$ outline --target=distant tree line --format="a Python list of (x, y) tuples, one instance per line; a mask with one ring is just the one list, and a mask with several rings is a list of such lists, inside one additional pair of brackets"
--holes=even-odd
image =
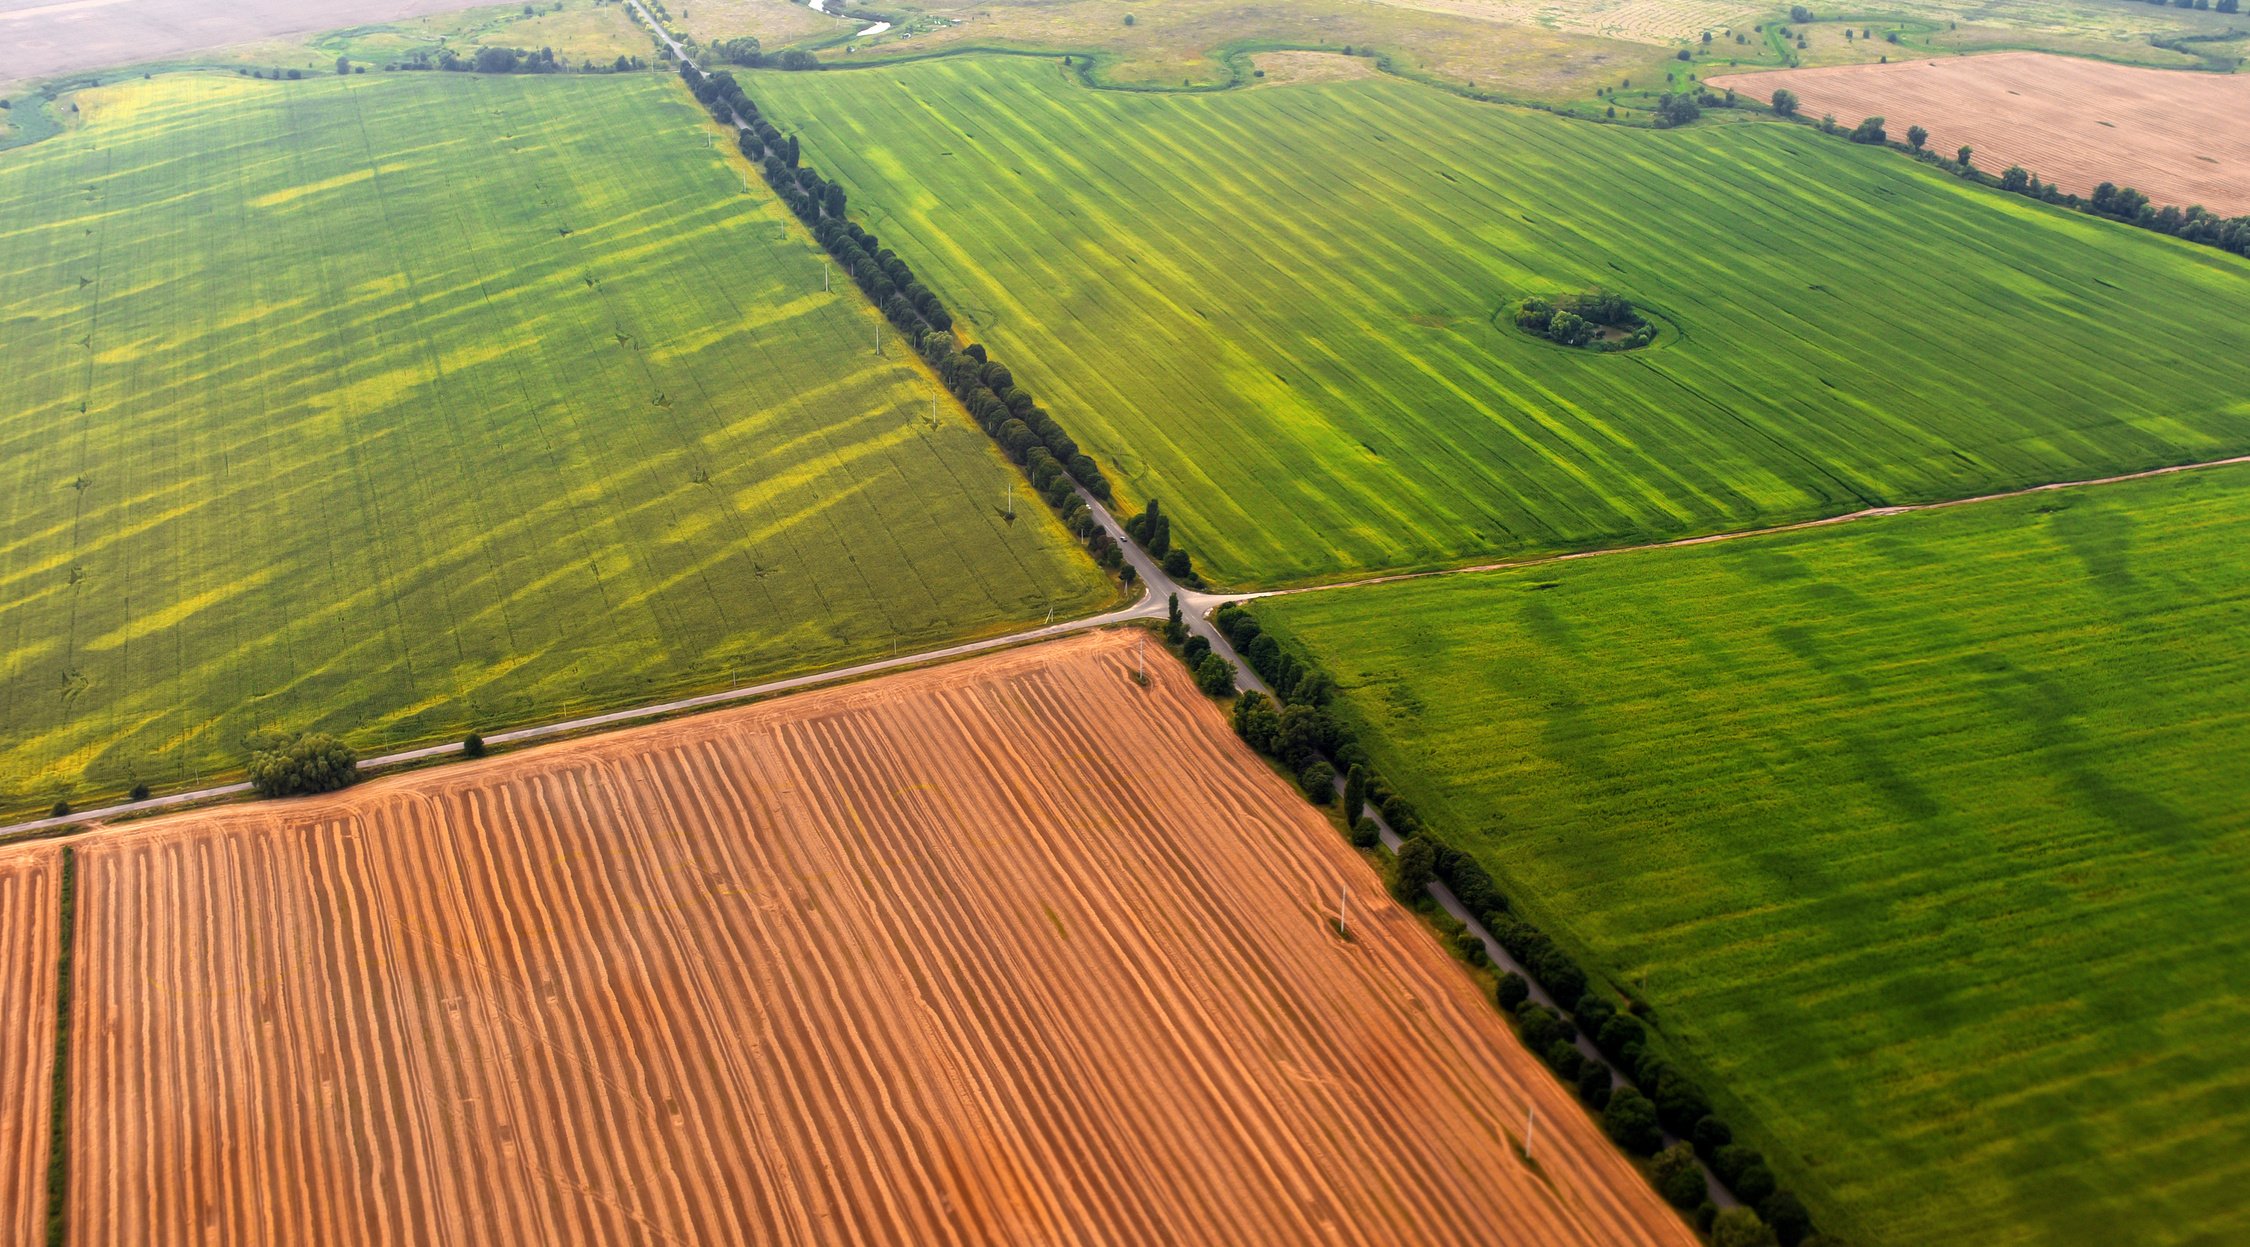
[[(1120, 550), (1088, 508), (1078, 488), (1106, 503), (1114, 489), (1097, 464), (980, 343), (959, 344), (950, 311), (878, 237), (847, 217), (846, 189), (801, 163), (799, 139), (783, 133), (766, 118), (728, 70), (707, 74), (683, 60), (679, 72), (693, 94), (720, 122), (738, 129), (738, 147), (842, 269), (928, 362), (981, 427), (1028, 476), (1033, 487), (1102, 565), (1133, 578)], [(1183, 550), (1177, 564), (1193, 577)]]
[[(2065, 191), (2016, 165), (1995, 176), (1974, 167), (1972, 147), (1960, 146), (1951, 158), (1928, 148), (1929, 133), (1921, 126), (1909, 126), (1904, 143), (1891, 140), (1883, 117), (1871, 115), (1846, 132), (1829, 116), (1816, 123), (1824, 133), (1843, 133), (1851, 142), (1889, 147), (1962, 176), (2007, 192), (2250, 257), (2250, 215), (2222, 217), (2198, 205), (2183, 209), (2170, 205), (2159, 207), (2134, 188), (2103, 181), (2088, 197)], [(1791, 91), (1776, 91), (1771, 102), (1777, 116), (1799, 118), (1800, 101)]]
[(470, 72), (483, 74), (622, 73), (643, 70), (649, 67), (644, 59), (620, 54), (613, 62), (598, 64), (587, 59), (575, 67), (557, 57), (551, 48), (528, 50), (509, 47), (487, 46), (478, 48), (467, 58), (451, 49), (420, 50), (408, 57), (385, 65), (387, 71), (427, 71)]
[[(1661, 1193), (1720, 1241), (1795, 1247), (1818, 1241), (1810, 1216), (1796, 1195), (1780, 1188), (1760, 1152), (1738, 1142), (1695, 1083), (1661, 1054), (1650, 1033), (1645, 1003), (1633, 1000), (1623, 1007), (1537, 926), (1515, 913), (1501, 888), (1479, 862), (1431, 833), (1415, 807), (1382, 779), (1350, 724), (1331, 709), (1339, 689), (1331, 676), (1269, 635), (1250, 611), (1232, 602), (1218, 610), (1212, 622), (1281, 700), (1246, 691), (1233, 704), (1233, 726), (1249, 745), (1280, 763), (1319, 805), (1334, 800), (1335, 775), (1343, 773), (1342, 812), (1353, 844), (1372, 849), (1379, 841), (1379, 827), (1365, 812), (1376, 809), (1403, 840), (1393, 864), (1392, 893), (1404, 903), (1416, 903), (1431, 882), (1442, 882), (1546, 992), (1556, 1007), (1534, 1002), (1526, 979), (1511, 971), (1499, 978), (1495, 999), (1527, 1047), (1572, 1086), (1621, 1149), (1652, 1160), (1649, 1175)], [(1746, 1207), (1728, 1216), (1707, 1202), (1700, 1158)], [(1575, 1043), (1583, 1032), (1636, 1086), (1614, 1086), (1610, 1067), (1586, 1058)], [(1474, 964), (1484, 964), (1483, 943), (1464, 930), (1456, 949)], [(1202, 681), (1198, 638), (1186, 636), (1183, 653)], [(1667, 1134), (1681, 1141), (1666, 1148)]]

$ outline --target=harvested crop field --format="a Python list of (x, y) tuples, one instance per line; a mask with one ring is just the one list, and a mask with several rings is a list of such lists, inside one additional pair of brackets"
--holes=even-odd
[(1949, 154), (1965, 143), (1975, 149), (1974, 162), (1988, 172), (2016, 165), (2079, 195), (2103, 181), (2134, 186), (2160, 204), (2201, 205), (2224, 216), (2250, 212), (2250, 128), (2237, 123), (2250, 112), (2250, 77), (2133, 67), (2084, 59), (2020, 52), (1891, 64), (1867, 64), (1713, 77), (1709, 85), (1765, 101), (1784, 87), (1797, 93), (1808, 116), (1831, 114), (1847, 127), (1870, 115), (1883, 116), (1894, 138), (1918, 123), (1930, 132), (1930, 147)]
[[(1110, 633), (361, 787), (333, 798), (220, 810), (87, 837), (81, 859), (70, 1232), (77, 1243), (144, 1242), (189, 1222), (212, 1238), (275, 1241), (1479, 1241), (1690, 1244), (1694, 1239), (1527, 1053), (1413, 917), (1381, 898), (1376, 876), (1297, 795), (1243, 748), (1175, 664), (1158, 661), (1146, 691), (1129, 680), (1135, 639)], [(1350, 943), (1327, 927), (1340, 886), (1354, 894)], [(1511, 1142), (1537, 1106), (1536, 1173)]]
[(57, 979), (60, 855), (51, 845), (0, 852), (0, 1244), (30, 1244), (42, 1241), (48, 1149), (47, 1144)]

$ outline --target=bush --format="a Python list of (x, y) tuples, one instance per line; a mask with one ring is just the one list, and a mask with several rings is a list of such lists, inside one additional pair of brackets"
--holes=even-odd
[(1357, 848), (1367, 849), (1376, 847), (1380, 842), (1380, 828), (1372, 818), (1362, 816), (1351, 825), (1350, 842)]
[(1772, 1231), (1748, 1208), (1735, 1207), (1720, 1211), (1713, 1222), (1710, 1241), (1713, 1247), (1774, 1247), (1776, 1240)]
[(1489, 955), (1480, 936), (1471, 930), (1465, 928), (1452, 936), (1451, 941), (1455, 953), (1470, 965), (1481, 968), (1489, 964)]
[(71, 807), (67, 800), (58, 800), (50, 807), (49, 817), (60, 818), (68, 816), (71, 812)]
[(1570, 1028), (1554, 1010), (1544, 1005), (1527, 1001), (1517, 1007), (1513, 1015), (1526, 1047), (1535, 1053), (1543, 1052), (1558, 1039), (1567, 1039), (1570, 1035)]
[(1620, 1088), (1611, 1097), (1603, 1112), (1602, 1123), (1605, 1133), (1622, 1148), (1636, 1155), (1649, 1156), (1661, 1146), (1662, 1138), (1655, 1114), (1654, 1106), (1638, 1092), (1630, 1088)]
[(1589, 993), (1582, 997), (1577, 1007), (1572, 1010), (1580, 1029), (1590, 1034), (1598, 1034), (1600, 1030), (1615, 1014), (1615, 1008), (1609, 1001), (1593, 993)]
[(1223, 697), (1235, 691), (1235, 672), (1233, 666), (1219, 655), (1206, 652), (1194, 668), (1194, 677), (1199, 688), (1205, 693), (1214, 697)]
[(1501, 1010), (1511, 1013), (1529, 998), (1529, 985), (1520, 975), (1511, 971), (1501, 975), (1496, 988), (1496, 1000)]
[(471, 758), (481, 758), (487, 755), (487, 748), (485, 740), (478, 734), (472, 733), (464, 739), (462, 747), (465, 756)]
[(1761, 1162), (1749, 1166), (1741, 1171), (1730, 1185), (1737, 1197), (1747, 1204), (1755, 1206), (1762, 1203), (1777, 1191), (1777, 1183), (1770, 1169)]
[(248, 770), (252, 787), (260, 796), (277, 797), (324, 792), (343, 788), (358, 780), (357, 755), (334, 736), (324, 733), (289, 735), (267, 734), (254, 742)]
[(128, 799), (134, 802), (147, 801), (151, 794), (150, 786), (144, 781), (134, 783), (128, 793)]
[(1642, 1023), (1628, 1014), (1617, 1014), (1604, 1023), (1596, 1033), (1596, 1042), (1598, 1047), (1613, 1058), (1622, 1060), (1622, 1053), (1628, 1045), (1639, 1047), (1645, 1045), (1646, 1033)]
[(1781, 1247), (1797, 1247), (1812, 1234), (1813, 1226), (1809, 1213), (1794, 1194), (1785, 1190), (1778, 1190), (1771, 1195), (1757, 1207), (1761, 1217), (1768, 1225)]
[(1427, 839), (1417, 835), (1405, 840), (1400, 846), (1394, 864), (1391, 895), (1410, 906), (1421, 898), (1434, 878), (1435, 846)]
[(1689, 1144), (1679, 1143), (1664, 1149), (1653, 1159), (1651, 1171), (1653, 1183), (1664, 1198), (1676, 1208), (1693, 1209), (1705, 1201), (1707, 1186), (1699, 1161)]
[(1676, 1071), (1669, 1071), (1654, 1087), (1654, 1099), (1660, 1120), (1668, 1131), (1683, 1136), (1690, 1134), (1697, 1123), (1711, 1114), (1710, 1106), (1692, 1082)]
[(1714, 1157), (1718, 1150), (1732, 1143), (1731, 1128), (1714, 1116), (1706, 1116), (1697, 1122), (1692, 1130), (1691, 1139), (1698, 1153), (1707, 1158)]
[(1185, 550), (1173, 546), (1162, 558), (1161, 566), (1167, 576), (1179, 581), (1193, 581), (1194, 573), (1191, 558)]
[(1763, 1167), (1763, 1156), (1754, 1149), (1744, 1144), (1730, 1144), (1718, 1147), (1711, 1158), (1712, 1168), (1721, 1181), (1731, 1188), (1735, 1188), (1742, 1173), (1753, 1166)]
[(1598, 1111), (1606, 1107), (1610, 1097), (1614, 1079), (1610, 1068), (1598, 1062), (1586, 1062), (1576, 1080), (1577, 1093), (1583, 1102)]
[(1315, 760), (1303, 768), (1298, 777), (1298, 781), (1306, 796), (1316, 805), (1325, 806), (1332, 804), (1337, 798), (1334, 769), (1327, 761)]
[(1183, 660), (1193, 669), (1200, 667), (1204, 658), (1212, 653), (1209, 641), (1201, 636), (1191, 634), (1180, 647)]

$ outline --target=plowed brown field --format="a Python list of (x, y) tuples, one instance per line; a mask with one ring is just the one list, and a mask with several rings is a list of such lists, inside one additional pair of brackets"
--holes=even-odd
[(2250, 76), (2152, 69), (2036, 53), (1997, 53), (1926, 61), (1761, 72), (1711, 78), (1708, 85), (1766, 102), (1777, 88), (1795, 91), (1807, 116), (1832, 115), (1847, 127), (1870, 115), (1883, 116), (1890, 136), (1903, 139), (1909, 126), (1919, 124), (1930, 132), (1929, 146), (1950, 156), (1960, 145), (1971, 145), (1977, 167), (1995, 172), (2015, 164), (2068, 191), (2085, 195), (2102, 180), (2135, 187), (2160, 204), (2199, 205), (2226, 216), (2250, 212), (2250, 124)]
[(50, 1093), (55, 1037), (60, 875), (58, 850), (46, 845), (0, 851), (0, 1244), (29, 1246), (44, 1241)]
[[(73, 1109), (72, 1239), (82, 1245), (196, 1238), (267, 1242), (1362, 1242), (1691, 1244), (1693, 1240), (1408, 914), (1382, 899), (1373, 872), (1228, 732), (1221, 713), (1167, 660), (1145, 691), (1128, 679), (1132, 641), (1102, 634), (552, 748), (368, 784), (338, 797), (188, 815), (82, 840)], [(1351, 943), (1326, 927), (1342, 886), (1353, 894)], [(1537, 1105), (1536, 1167), (1510, 1144)]]

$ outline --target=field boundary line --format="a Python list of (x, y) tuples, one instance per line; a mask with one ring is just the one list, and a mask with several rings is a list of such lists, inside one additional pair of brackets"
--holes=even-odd
[[(1101, 628), (1162, 619), (1170, 596), (1177, 593), (1183, 610), (1198, 619), (1224, 604), (1454, 576), (1514, 570), (1616, 555), (1701, 546), (1831, 527), (1862, 520), (1970, 506), (2074, 489), (2132, 482), (2220, 467), (2250, 465), (2250, 452), (2219, 459), (2172, 465), (2096, 478), (2047, 483), (1972, 497), (1877, 507), (1779, 525), (1432, 570), (1396, 573), (1323, 584), (1267, 590), (1216, 592), (1180, 588), (1129, 536), (1103, 503), (1080, 490), (1090, 509), (1133, 566), (1145, 591), (1136, 603), (1091, 616), (934, 649), (686, 697), (490, 734), (487, 744), (523, 744), (728, 705)], [(91, 823), (206, 804), (251, 793), (252, 785), (242, 782), (0, 826), (0, 844), (60, 835)], [(387, 771), (463, 753), (462, 742), (451, 741), (381, 755), (361, 762), (363, 771)]]
[(1741, 529), (1645, 543), (1545, 554), (1457, 567), (1394, 573), (1340, 581), (1267, 590), (1202, 595), (1215, 602), (1241, 602), (1442, 577), (1514, 570), (1601, 557), (1709, 545), (1818, 529), (1869, 519), (1884, 518), (2017, 499), (2053, 492), (2126, 483), (2215, 468), (2250, 465), (2250, 453), (2217, 459), (2170, 465), (2109, 476), (2039, 484), (2016, 489), (1968, 497), (1864, 508), (1846, 513), (1756, 528)]

